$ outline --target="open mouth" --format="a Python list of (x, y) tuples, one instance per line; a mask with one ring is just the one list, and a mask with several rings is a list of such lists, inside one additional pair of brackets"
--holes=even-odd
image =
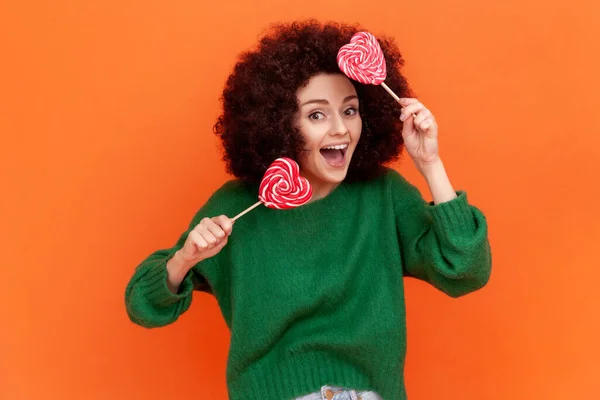
[(336, 145), (327, 146), (320, 149), (320, 153), (328, 164), (333, 167), (342, 167), (345, 163), (345, 159), (346, 153), (348, 149), (348, 143)]

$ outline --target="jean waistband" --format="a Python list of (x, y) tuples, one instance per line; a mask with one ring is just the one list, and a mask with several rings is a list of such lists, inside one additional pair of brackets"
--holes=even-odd
[(383, 400), (376, 392), (370, 391), (359, 391), (352, 389), (326, 385), (322, 386), (320, 391), (311, 393), (305, 396), (296, 398), (295, 400)]

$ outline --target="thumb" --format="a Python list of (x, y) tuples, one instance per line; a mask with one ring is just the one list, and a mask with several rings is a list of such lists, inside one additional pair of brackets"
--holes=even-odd
[(410, 139), (411, 136), (415, 134), (415, 130), (414, 119), (413, 115), (409, 115), (403, 122), (402, 135), (405, 140)]

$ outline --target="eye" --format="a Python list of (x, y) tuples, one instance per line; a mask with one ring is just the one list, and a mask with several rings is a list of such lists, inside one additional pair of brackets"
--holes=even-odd
[(311, 113), (308, 117), (313, 120), (320, 120), (324, 118), (325, 118), (325, 116), (322, 112), (318, 111)]
[(356, 114), (357, 112), (356, 108), (352, 107), (350, 107), (344, 111), (344, 115), (351, 116)]

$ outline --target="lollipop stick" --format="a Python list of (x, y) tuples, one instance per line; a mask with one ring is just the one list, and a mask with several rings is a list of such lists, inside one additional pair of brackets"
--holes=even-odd
[[(400, 98), (386, 85), (383, 81), (381, 84), (388, 93), (399, 103), (400, 103)], [(415, 118), (416, 118), (417, 114), (412, 113), (414, 114), (411, 115)]]
[(259, 205), (263, 203), (260, 201), (258, 202), (252, 206), (248, 208), (242, 212), (240, 213), (232, 219), (232, 222), (239, 218), (253, 209), (259, 206)]
[(383, 82), (382, 81), (381, 86), (398, 102), (400, 102), (400, 98)]

